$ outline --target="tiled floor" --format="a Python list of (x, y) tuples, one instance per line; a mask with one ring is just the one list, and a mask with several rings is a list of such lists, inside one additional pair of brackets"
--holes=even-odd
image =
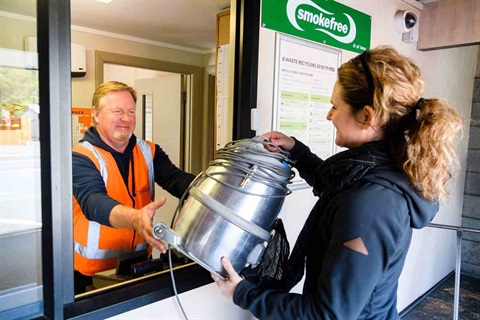
[[(426, 298), (405, 315), (402, 318), (402, 320), (414, 320), (435, 319), (442, 320), (453, 319), (454, 284), (455, 276), (453, 273), (449, 278)], [(480, 319), (480, 278), (476, 278), (462, 274), (460, 284), (460, 293), (459, 314), (458, 319), (463, 320), (475, 320)]]

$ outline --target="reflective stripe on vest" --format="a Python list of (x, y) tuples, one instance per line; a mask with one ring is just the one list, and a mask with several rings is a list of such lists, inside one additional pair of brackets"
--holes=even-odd
[[(87, 247), (84, 246), (77, 242), (74, 242), (74, 251), (87, 259), (100, 259), (104, 260), (115, 259), (121, 254), (131, 252), (127, 249), (117, 250), (111, 250), (99, 249), (100, 231), (100, 223), (93, 221), (89, 221), (88, 224)], [(153, 200), (155, 196), (154, 181), (154, 170), (152, 152), (148, 143), (141, 139), (137, 138), (137, 142), (148, 166), (148, 176), (150, 191), (150, 198)], [(90, 142), (83, 141), (78, 144), (91, 151), (99, 163), (100, 169), (100, 173), (104, 181), (105, 185), (107, 185), (108, 178), (108, 174), (106, 162), (96, 148)], [(133, 251), (137, 251), (147, 249), (149, 245), (147, 242), (143, 242), (136, 245)]]
[[(144, 157), (148, 167), (149, 182), (151, 199), (153, 202), (155, 197), (154, 177), (154, 173), (153, 158), (151, 153), (151, 149), (149, 145), (146, 141), (141, 139), (137, 137), (137, 142)], [(91, 151), (99, 162), (100, 166), (100, 172), (106, 185), (108, 178), (108, 174), (105, 161), (96, 148), (90, 143), (86, 141), (83, 141), (78, 144), (86, 148)]]
[[(74, 251), (86, 258), (91, 259), (101, 259), (105, 260), (112, 259), (117, 259), (120, 254), (130, 253), (130, 251), (126, 249), (118, 250), (108, 250), (98, 249), (89, 249), (83, 246), (76, 242), (74, 244)], [(138, 251), (142, 250), (147, 249), (149, 245), (147, 242), (143, 242), (136, 245), (133, 251)], [(90, 224), (89, 227), (93, 227)]]
[(150, 146), (146, 141), (141, 139), (137, 137), (137, 142), (144, 157), (148, 167), (149, 181), (150, 193), (151, 197), (151, 201), (154, 201), (155, 197), (155, 188), (154, 184), (155, 180), (154, 175), (154, 170), (153, 159)]
[(91, 143), (84, 141), (78, 144), (84, 147), (93, 153), (95, 157), (99, 162), (100, 168), (100, 173), (103, 178), (105, 185), (107, 184), (108, 178), (108, 173), (106, 163), (105, 161), (98, 151)]

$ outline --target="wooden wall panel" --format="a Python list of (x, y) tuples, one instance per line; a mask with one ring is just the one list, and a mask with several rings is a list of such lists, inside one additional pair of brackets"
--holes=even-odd
[(433, 2), (425, 4), (423, 10), (419, 23), (419, 31), (418, 50), (424, 50), (469, 45), (480, 44), (480, 0), (442, 0), (444, 1)]
[(230, 31), (230, 10), (219, 13), (217, 16), (217, 48), (221, 45), (227, 44), (229, 43)]

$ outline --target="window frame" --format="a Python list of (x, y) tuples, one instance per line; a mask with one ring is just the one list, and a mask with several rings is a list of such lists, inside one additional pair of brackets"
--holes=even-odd
[(234, 61), (233, 124), (233, 140), (249, 138), (254, 137), (255, 133), (251, 128), (251, 109), (256, 108), (257, 104), (258, 59), (260, 18), (261, 10), (261, 0), (257, 1), (245, 0), (231, 0), (232, 11), (231, 18), (231, 28), (234, 28), (235, 39), (230, 41), (233, 45), (235, 54)]
[(39, 72), (40, 130), (40, 142), (42, 209), (42, 265), (43, 287), (43, 313), (42, 318), (51, 319), (63, 319), (63, 305), (73, 302), (73, 254), (72, 245), (73, 241), (72, 220), (72, 175), (71, 134), (64, 134), (71, 132), (70, 43), (70, 0), (37, 0), (37, 45)]

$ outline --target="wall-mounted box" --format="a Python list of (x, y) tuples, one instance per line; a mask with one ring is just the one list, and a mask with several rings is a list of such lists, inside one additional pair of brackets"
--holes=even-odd
[[(86, 75), (86, 51), (85, 46), (77, 44), (71, 43), (71, 77), (82, 77)], [(26, 37), (24, 41), (25, 51), (32, 52), (37, 52), (37, 37)], [(28, 61), (26, 63), (29, 68), (34, 69), (38, 69), (37, 55), (31, 55), (27, 57)]]

